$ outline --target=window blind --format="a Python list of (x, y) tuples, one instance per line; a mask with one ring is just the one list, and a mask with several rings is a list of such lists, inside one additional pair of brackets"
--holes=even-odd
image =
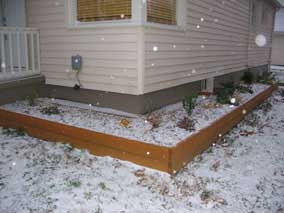
[(147, 0), (147, 21), (150, 22), (165, 24), (171, 25), (175, 25), (176, 23), (176, 0)]
[(77, 0), (77, 20), (81, 22), (89, 22), (98, 21), (111, 20), (130, 19), (131, 17), (131, 0)]

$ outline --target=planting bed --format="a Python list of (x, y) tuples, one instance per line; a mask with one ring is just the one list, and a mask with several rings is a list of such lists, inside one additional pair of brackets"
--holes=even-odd
[[(174, 173), (180, 169), (196, 155), (203, 151), (221, 136), (228, 131), (242, 119), (246, 113), (250, 111), (269, 96), (276, 87), (267, 85), (256, 84), (252, 85), (253, 94), (245, 93), (236, 93), (235, 98), (239, 100), (240, 106), (224, 105), (216, 104), (215, 97), (198, 96), (197, 104), (190, 117), (194, 124), (190, 130), (185, 129), (179, 124), (184, 118), (188, 116), (181, 103), (168, 106), (154, 112), (150, 116), (136, 115), (120, 112), (67, 101), (49, 99), (45, 98), (36, 100), (35, 106), (30, 106), (27, 101), (22, 101), (2, 106), (0, 112), (0, 125), (6, 127), (21, 128), (25, 128), (28, 133), (39, 138), (52, 141), (57, 141), (72, 144), (77, 147), (87, 149), (94, 154), (103, 156), (107, 155), (171, 173)], [(59, 110), (53, 114), (52, 107)]]

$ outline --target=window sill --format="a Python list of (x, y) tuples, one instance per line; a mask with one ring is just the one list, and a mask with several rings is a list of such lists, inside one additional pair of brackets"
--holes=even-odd
[(187, 29), (183, 26), (177, 25), (169, 25), (165, 24), (153, 23), (148, 22), (142, 25), (147, 28), (153, 28), (166, 30), (179, 31), (184, 31)]
[(72, 29), (76, 30), (77, 29), (84, 29), (101, 28), (119, 27), (120, 27), (138, 26), (138, 24), (133, 22), (134, 21), (128, 20), (119, 20), (115, 21), (107, 21), (89, 22), (76, 22), (68, 25), (68, 29)]
[(68, 25), (68, 29), (73, 30), (87, 29), (102, 28), (121, 27), (138, 27), (153, 28), (165, 30), (180, 31), (180, 32), (185, 31), (185, 27), (180, 26), (176, 25), (170, 25), (154, 23), (148, 23), (150, 22), (144, 23), (145, 24), (135, 22), (130, 20), (122, 20), (117, 21), (103, 21), (95, 23), (95, 22), (86, 23), (78, 22), (71, 24)]

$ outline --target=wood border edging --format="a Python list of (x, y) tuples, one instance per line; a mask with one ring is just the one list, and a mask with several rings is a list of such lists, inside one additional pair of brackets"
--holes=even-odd
[(235, 126), (250, 112), (261, 103), (268, 98), (277, 87), (276, 85), (273, 85), (247, 102), (241, 105), (235, 109), (212, 123), (211, 125), (204, 128), (179, 143), (175, 147), (171, 147), (172, 151), (171, 161), (169, 169), (169, 173), (175, 173), (181, 169), (197, 155), (204, 151), (221, 136), (221, 137), (229, 131)]
[(245, 109), (247, 114), (272, 94), (272, 93), (278, 87), (273, 85), (247, 102), (215, 121), (209, 126), (204, 128), (180, 142), (174, 147), (168, 147), (155, 145), (106, 134), (47, 120), (1, 109), (0, 110), (0, 126), (8, 128), (25, 128), (28, 134), (34, 137), (45, 140), (55, 142), (68, 143), (78, 148), (89, 150), (92, 154), (100, 156), (109, 156), (123, 160), (126, 160), (144, 166), (173, 174), (177, 172), (182, 168), (196, 156), (207, 149), (211, 144), (217, 140), (220, 134), (224, 135), (226, 133), (243, 119), (245, 115), (241, 112)]

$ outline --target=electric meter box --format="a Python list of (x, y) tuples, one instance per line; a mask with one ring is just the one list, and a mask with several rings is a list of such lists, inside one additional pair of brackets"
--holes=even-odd
[(82, 66), (82, 57), (79, 55), (75, 55), (77, 56), (72, 56), (71, 59), (72, 69), (75, 70), (81, 70)]

